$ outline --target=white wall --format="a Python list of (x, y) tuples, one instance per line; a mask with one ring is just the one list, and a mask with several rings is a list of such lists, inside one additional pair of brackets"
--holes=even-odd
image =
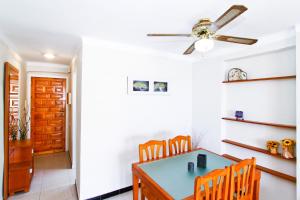
[[(265, 148), (266, 141), (271, 139), (278, 140), (285, 138), (295, 138), (296, 134), (295, 130), (273, 128), (271, 127), (248, 124), (242, 124), (234, 122), (223, 121), (220, 117), (234, 117), (234, 110), (243, 110), (246, 119), (261, 121), (291, 124), (296, 124), (296, 88), (295, 79), (288, 80), (253, 82), (233, 84), (222, 84), (221, 82), (226, 79), (228, 70), (233, 67), (237, 67), (242, 69), (248, 73), (248, 78), (254, 78), (275, 76), (296, 75), (296, 61), (295, 38), (288, 36), (272, 42), (266, 42), (262, 41), (257, 47), (251, 47), (249, 51), (237, 52), (233, 54), (221, 57), (204, 60), (193, 65), (193, 132), (201, 136), (201, 146), (219, 153), (226, 153), (241, 158), (256, 157), (258, 164), (296, 177), (296, 167), (295, 163), (278, 159), (259, 153), (219, 142), (222, 138), (230, 139), (258, 147)], [(262, 200), (275, 199), (296, 199), (296, 184), (276, 177), (266, 173), (262, 173), (261, 186), (261, 194), (260, 196)], [(230, 57), (230, 61), (225, 59)], [(299, 51), (297, 57), (300, 57)]]
[(221, 116), (221, 106), (222, 102), (221, 100), (222, 96), (221, 83), (223, 79), (222, 66), (224, 62), (216, 60), (217, 61), (206, 61), (198, 62), (193, 64), (193, 110), (192, 117), (193, 115), (193, 138), (194, 138), (200, 141), (199, 146), (217, 153), (221, 153), (221, 147), (220, 142), (222, 137), (221, 134), (221, 124), (220, 120)]
[(50, 73), (65, 73), (63, 74), (69, 73), (69, 66), (67, 65), (61, 64), (57, 64), (45, 62), (32, 62), (28, 61), (30, 62), (26, 62), (26, 71), (29, 72), (36, 72), (41, 73), (39, 72)]
[[(190, 63), (180, 61), (172, 59), (148, 55), (136, 52), (131, 54), (126, 48), (111, 48), (96, 41), (84, 38), (83, 42), (82, 61), (81, 127), (81, 147), (80, 174), (80, 199), (84, 199), (96, 196), (132, 185), (131, 166), (133, 162), (138, 161), (138, 144), (142, 143), (150, 139), (166, 139), (177, 134), (190, 134), (192, 122), (192, 67)], [(149, 78), (169, 81), (170, 94), (165, 96), (155, 95), (127, 95), (127, 76), (137, 78)]]
[[(300, 75), (300, 24), (296, 26), (296, 72), (297, 76), (296, 83), (297, 92), (296, 90), (297, 96), (296, 94), (297, 109), (296, 113), (297, 112), (296, 116), (297, 120), (297, 127), (299, 127), (300, 127), (300, 106), (298, 102), (300, 102), (300, 83), (299, 79)], [(297, 155), (300, 155), (300, 145), (299, 147), (300, 141), (300, 129), (298, 128), (297, 129)], [(300, 184), (297, 184), (297, 199), (300, 199)], [(297, 180), (300, 180), (300, 170), (298, 170), (297, 171)], [(300, 166), (300, 159), (297, 159), (297, 166)], [(299, 167), (297, 168), (299, 169)]]
[[(80, 193), (80, 199), (89, 198), (131, 185), (131, 175), (130, 171), (131, 163), (137, 160), (137, 148), (138, 144), (153, 138), (159, 138), (164, 139), (176, 134), (188, 133), (200, 140), (200, 146), (218, 153), (227, 153), (242, 158), (256, 156), (259, 164), (295, 176), (295, 164), (272, 158), (254, 152), (220, 143), (221, 139), (226, 138), (233, 139), (263, 148), (266, 140), (295, 136), (295, 132), (288, 130), (283, 130), (261, 126), (249, 125), (245, 128), (241, 124), (221, 121), (221, 117), (231, 115), (236, 108), (245, 111), (245, 117), (250, 119), (292, 124), (296, 124), (295, 80), (288, 80), (246, 83), (225, 85), (221, 83), (225, 78), (227, 70), (232, 67), (240, 67), (248, 72), (249, 78), (288, 75), (295, 75), (295, 48), (277, 48), (273, 51), (262, 51), (258, 55), (224, 61), (223, 59), (215, 59), (205, 60), (192, 64), (188, 62), (130, 51), (118, 46), (111, 47), (98, 41), (85, 38), (83, 42), (82, 57), (82, 67), (78, 71), (81, 84), (77, 99), (77, 113), (81, 113), (81, 118), (77, 122), (78, 140), (81, 151), (77, 151), (77, 165), (81, 166), (77, 173), (77, 186)], [(126, 86), (127, 76), (136, 78), (140, 77), (166, 79), (170, 81), (171, 94), (167, 96), (137, 95), (128, 95)], [(261, 199), (295, 199), (295, 184), (263, 172), (261, 184)]]
[(73, 124), (75, 125), (74, 128), (76, 131), (72, 133), (77, 135), (75, 136), (76, 150), (75, 148), (76, 155), (75, 159), (76, 163), (76, 185), (78, 197), (81, 198), (81, 189), (80, 185), (81, 181), (81, 156), (82, 158), (81, 143), (82, 145), (81, 136), (82, 132), (81, 131), (81, 109), (82, 103), (81, 99), (82, 91), (81, 93), (82, 87), (82, 48), (80, 48), (80, 50), (77, 54), (73, 63), (72, 76), (76, 82), (75, 84), (73, 81), (74, 87), (76, 83), (76, 91), (74, 91), (76, 94), (73, 99), (76, 103), (74, 108), (74, 104), (73, 103), (73, 107), (76, 111), (76, 116), (74, 116)]
[[(223, 116), (228, 117), (234, 117), (234, 113), (237, 109), (244, 111), (244, 118), (249, 120), (296, 125), (296, 89), (295, 78), (288, 80), (263, 81), (255, 82), (250, 82), (234, 84), (223, 84), (224, 92), (225, 90)], [(296, 75), (295, 47), (281, 50), (234, 60), (227, 61), (225, 65), (226, 75), (230, 68), (237, 67), (247, 72), (249, 78), (254, 78), (278, 76), (292, 75)], [(249, 124), (224, 121), (222, 128), (224, 131), (224, 138), (262, 148), (265, 148), (267, 140), (281, 140), (285, 138), (296, 138), (296, 134), (295, 130), (285, 129)], [(296, 164), (292, 162), (276, 158), (252, 151), (243, 149), (227, 144), (223, 144), (225, 152), (239, 158), (256, 157), (258, 164), (296, 177)], [(261, 199), (283, 199), (282, 193), (286, 199), (296, 199), (295, 184), (269, 175), (263, 174), (261, 185)], [(281, 188), (280, 192), (275, 189)]]
[(3, 185), (3, 176), (4, 156), (4, 142), (3, 138), (4, 132), (4, 101), (3, 103), (4, 97), (4, 64), (5, 62), (9, 62), (19, 69), (21, 69), (21, 60), (19, 56), (15, 53), (9, 49), (9, 48), (5, 43), (0, 40), (0, 93), (3, 97), (0, 98), (0, 189), (0, 199), (4, 198), (3, 197), (3, 189), (2, 191)]
[(80, 148), (81, 143), (80, 137), (81, 131), (81, 113), (81, 102), (81, 58), (82, 60), (81, 48), (77, 53), (73, 59), (71, 63), (71, 71), (70, 69), (71, 75), (71, 83), (72, 105), (71, 103), (72, 109), (72, 118), (71, 116), (72, 122), (71, 133), (73, 134), (71, 135), (72, 141), (72, 149), (69, 150), (71, 155), (72, 163), (72, 168), (76, 168), (76, 184), (78, 195), (79, 197), (80, 195), (80, 157), (81, 153)]
[(71, 98), (71, 106), (70, 127), (70, 137), (69, 139), (71, 144), (69, 150), (72, 163), (72, 168), (75, 168), (76, 164), (76, 120), (77, 113), (76, 108), (76, 100), (77, 92), (76, 94), (77, 76), (78, 60), (79, 60), (78, 56), (77, 56), (72, 59), (72, 60), (70, 68), (70, 89), (72, 97)]

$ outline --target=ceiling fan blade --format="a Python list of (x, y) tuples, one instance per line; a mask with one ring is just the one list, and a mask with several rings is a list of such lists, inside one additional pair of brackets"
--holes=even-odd
[(247, 10), (247, 8), (245, 6), (241, 5), (233, 5), (222, 15), (213, 23), (211, 27), (214, 32), (220, 29), (227, 24), (233, 20)]
[(221, 35), (217, 35), (213, 38), (216, 40), (227, 42), (237, 43), (242, 44), (251, 45), (257, 42), (259, 40), (255, 39), (247, 38), (237, 37), (231, 36)]
[(147, 36), (176, 36), (185, 37), (189, 37), (192, 35), (190, 34), (147, 34)]
[(195, 45), (194, 47), (195, 41), (191, 46), (188, 47), (188, 49), (186, 49), (186, 51), (182, 54), (186, 55), (191, 54), (195, 49)]

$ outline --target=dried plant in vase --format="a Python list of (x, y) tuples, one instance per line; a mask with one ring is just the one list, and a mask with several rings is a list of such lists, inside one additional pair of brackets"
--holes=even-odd
[(24, 114), (23, 118), (19, 120), (19, 126), (20, 140), (26, 140), (27, 138), (27, 137), (29, 130), (30, 122), (30, 118), (28, 114), (28, 112), (25, 107), (24, 110)]
[(282, 147), (282, 156), (287, 159), (295, 158), (294, 157), (294, 152), (295, 144), (296, 144), (294, 140), (290, 139), (283, 139), (282, 141), (281, 139)]
[(266, 144), (267, 148), (271, 154), (278, 154), (278, 152), (279, 142), (270, 140), (271, 141), (267, 141), (267, 146)]
[(203, 134), (199, 133), (195, 133), (195, 131), (192, 135), (192, 149), (196, 149), (200, 147), (201, 142), (203, 138)]
[(18, 132), (18, 120), (13, 117), (13, 115), (11, 115), (9, 122), (9, 126), (10, 140), (14, 141), (17, 140)]

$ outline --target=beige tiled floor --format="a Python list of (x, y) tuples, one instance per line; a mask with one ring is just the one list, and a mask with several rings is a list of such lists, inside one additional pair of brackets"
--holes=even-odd
[(7, 200), (77, 200), (77, 196), (75, 188), (75, 171), (70, 168), (70, 164), (67, 153), (56, 153), (56, 154), (37, 156), (35, 158), (35, 172), (34, 176), (32, 180), (30, 191), (26, 193), (18, 193)]
[[(35, 171), (34, 176), (32, 180), (30, 191), (26, 193), (18, 193), (13, 196), (8, 198), (8, 200), (77, 200), (77, 196), (75, 186), (75, 171), (70, 168), (70, 164), (67, 153), (58, 153), (56, 154), (37, 156), (35, 158)], [(132, 192), (128, 192), (108, 199), (107, 200), (132, 200)]]

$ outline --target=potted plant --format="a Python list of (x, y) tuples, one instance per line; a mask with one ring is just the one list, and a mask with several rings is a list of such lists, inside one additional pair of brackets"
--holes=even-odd
[(20, 119), (19, 122), (19, 126), (20, 140), (25, 140), (27, 139), (27, 135), (29, 131), (30, 121), (30, 117), (28, 116), (28, 112), (24, 107), (24, 115), (23, 119)]
[(200, 147), (202, 139), (203, 139), (204, 136), (205, 135), (199, 132), (197, 133), (194, 131), (192, 135), (192, 149), (196, 149)]
[(13, 115), (12, 117), (11, 115), (9, 126), (10, 139), (13, 141), (17, 140), (18, 132), (18, 120), (14, 119)]

